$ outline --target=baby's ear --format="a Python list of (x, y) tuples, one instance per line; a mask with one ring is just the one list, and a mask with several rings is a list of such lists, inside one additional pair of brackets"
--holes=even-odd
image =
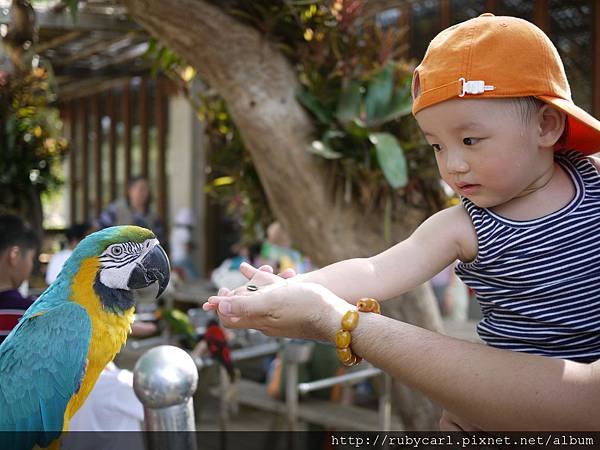
[(565, 129), (566, 119), (566, 114), (563, 112), (549, 105), (544, 105), (538, 110), (539, 132), (539, 145), (542, 147), (554, 147), (561, 137)]

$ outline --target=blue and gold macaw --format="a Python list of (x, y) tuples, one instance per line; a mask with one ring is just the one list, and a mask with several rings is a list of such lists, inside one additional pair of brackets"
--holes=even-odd
[(26, 312), (18, 324), (0, 346), (0, 431), (10, 431), (14, 433), (0, 433), (0, 448), (31, 449), (35, 444), (41, 447), (58, 446), (60, 432), (67, 430), (70, 419), (86, 399), (103, 369), (124, 345), (134, 318), (134, 300), (132, 290), (143, 288), (157, 282), (159, 286), (157, 297), (165, 290), (170, 277), (170, 266), (166, 255), (155, 236), (150, 230), (133, 226), (118, 226), (101, 230), (90, 235), (79, 243), (56, 280), (35, 302)]

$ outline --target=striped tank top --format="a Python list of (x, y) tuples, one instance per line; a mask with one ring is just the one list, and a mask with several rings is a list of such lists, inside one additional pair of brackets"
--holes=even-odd
[(476, 329), (482, 340), (493, 347), (544, 356), (560, 358), (587, 363), (600, 359), (600, 175), (592, 161), (576, 151), (558, 152), (555, 159), (570, 176), (576, 190), (574, 198), (558, 211), (534, 220), (516, 221), (504, 218), (485, 208), (480, 208), (464, 197), (462, 202), (474, 225), (478, 240), (478, 254), (472, 262), (457, 264), (456, 273), (467, 286), (474, 290), (482, 311), (483, 318)]

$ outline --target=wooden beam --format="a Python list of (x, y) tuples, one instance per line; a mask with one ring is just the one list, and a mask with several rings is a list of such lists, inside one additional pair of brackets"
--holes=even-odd
[(598, 118), (600, 118), (600, 1), (597, 0), (593, 2), (593, 13), (592, 27), (593, 37), (592, 54), (594, 55), (593, 60), (594, 67), (593, 68), (592, 93), (593, 99), (593, 114)]
[(80, 37), (84, 33), (81, 31), (71, 31), (65, 34), (62, 34), (48, 41), (39, 44), (35, 46), (35, 52), (39, 54), (43, 53), (47, 50), (59, 47)]
[[(68, 11), (56, 12), (49, 10), (43, 11), (39, 10), (35, 12), (36, 18), (36, 26), (39, 28), (67, 30), (114, 31), (119, 31), (123, 32), (142, 29), (139, 25), (129, 19), (115, 15), (104, 15), (87, 13), (83, 10), (78, 11), (75, 22), (72, 16)], [(10, 8), (0, 8), (0, 24), (10, 24), (11, 20), (10, 15)]]
[(140, 134), (141, 156), (141, 175), (148, 178), (149, 170), (149, 126), (148, 103), (148, 83), (147, 78), (143, 77), (139, 87), (139, 116)]
[(87, 58), (95, 54), (104, 52), (111, 46), (124, 41), (128, 41), (124, 46), (128, 46), (132, 39), (131, 36), (124, 35), (113, 36), (112, 39), (102, 39), (93, 45), (91, 45), (80, 51), (75, 52), (67, 57), (54, 60), (53, 63), (56, 66), (65, 66), (82, 59)]
[(110, 57), (104, 58), (104, 60), (97, 63), (94, 63), (93, 68), (96, 71), (112, 66), (121, 65), (139, 57), (140, 57), (146, 53), (149, 47), (149, 43), (147, 41), (143, 41), (136, 44), (133, 44), (125, 50), (119, 54)]
[(118, 120), (115, 106), (116, 100), (116, 96), (115, 91), (109, 89), (108, 94), (107, 114), (110, 119), (110, 125), (108, 138), (109, 150), (109, 203), (115, 200), (117, 196), (116, 186), (117, 184), (117, 152), (116, 129)]
[(69, 102), (65, 107), (65, 111), (67, 118), (66, 123), (68, 127), (67, 136), (70, 144), (69, 153), (69, 201), (70, 223), (73, 224), (77, 222), (77, 176), (78, 178), (77, 167), (77, 115), (75, 112), (75, 105), (73, 102)]
[(123, 87), (122, 98), (122, 119), (124, 127), (123, 129), (124, 149), (125, 154), (124, 155), (124, 195), (127, 195), (127, 186), (131, 177), (131, 167), (132, 163), (131, 154), (131, 146), (132, 142), (131, 133), (131, 89), (128, 81)]
[(540, 28), (547, 34), (549, 33), (550, 29), (549, 3), (549, 0), (535, 0), (534, 7), (534, 23)]
[(157, 202), (158, 214), (168, 227), (166, 222), (168, 217), (167, 212), (167, 194), (166, 161), (167, 139), (167, 110), (166, 112), (167, 99), (164, 87), (164, 80), (160, 77), (156, 78), (155, 101), (155, 114), (157, 133), (157, 151), (158, 153), (156, 161), (157, 193)]
[(440, 0), (440, 25), (442, 30), (448, 28), (451, 24), (451, 0)]
[(102, 193), (103, 189), (102, 182), (102, 130), (102, 126), (101, 122), (102, 118), (102, 114), (100, 102), (101, 98), (100, 94), (96, 94), (92, 98), (93, 135), (94, 176), (95, 185), (94, 194), (94, 213), (95, 217), (99, 216), (103, 207), (103, 197)]
[(115, 88), (119, 88), (130, 81), (131, 75), (116, 78), (108, 76), (91, 76), (81, 79), (69, 77), (57, 77), (59, 102), (67, 102), (82, 97), (91, 95)]
[(407, 60), (410, 56), (410, 38), (411, 22), (410, 18), (411, 14), (411, 7), (409, 3), (405, 3), (399, 8), (400, 14), (398, 20), (398, 26), (399, 30), (403, 30), (402, 37), (402, 41), (400, 44), (400, 49), (398, 54), (398, 58)]
[(82, 157), (81, 178), (82, 191), (81, 202), (81, 208), (83, 215), (83, 221), (90, 221), (89, 208), (89, 142), (88, 138), (89, 128), (89, 122), (87, 100), (86, 98), (81, 98), (79, 102), (80, 107), (81, 127), (81, 153)]

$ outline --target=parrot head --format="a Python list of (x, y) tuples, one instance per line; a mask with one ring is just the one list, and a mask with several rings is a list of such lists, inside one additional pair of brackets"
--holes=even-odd
[(167, 286), (170, 278), (170, 265), (165, 252), (154, 235), (150, 230), (135, 226), (116, 226), (100, 230), (91, 234), (82, 240), (74, 250), (61, 275), (68, 275), (81, 269), (85, 265), (95, 271), (93, 275), (93, 288), (100, 300), (104, 309), (119, 313), (129, 309), (134, 305), (133, 290), (144, 288), (158, 282), (158, 292), (156, 296), (160, 296)]

